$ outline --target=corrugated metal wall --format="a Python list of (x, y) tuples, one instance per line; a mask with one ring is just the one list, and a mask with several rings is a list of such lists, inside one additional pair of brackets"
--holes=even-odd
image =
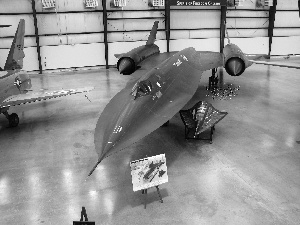
[[(56, 0), (56, 9), (42, 9), (42, 0), (36, 0), (37, 19), (41, 50), (42, 70), (78, 67), (83, 67), (105, 65), (105, 56), (104, 33), (102, 1), (98, 0), (99, 6), (94, 9), (85, 9), (83, 0)], [(155, 20), (159, 20), (157, 39), (157, 44), (164, 53), (167, 49), (165, 26), (165, 14), (164, 7), (152, 7), (148, 5), (148, 0), (127, 0), (127, 5), (123, 9), (111, 7), (113, 0), (106, 0), (107, 14), (108, 65), (114, 65), (117, 61), (113, 54), (125, 52), (144, 43)], [(170, 51), (180, 50), (186, 47), (194, 47), (198, 50), (220, 51), (220, 20), (221, 14), (220, 7), (183, 7), (171, 6), (170, 17)], [(228, 32), (232, 42), (238, 44), (245, 53), (268, 53), (268, 45), (269, 7), (257, 8), (256, 0), (245, 0), (242, 7), (228, 8), (226, 13)], [(11, 27), (0, 29), (0, 66), (4, 65), (13, 36), (20, 18), (24, 18), (26, 22), (25, 53), (24, 70), (38, 70), (38, 61), (34, 26), (31, 1), (0, 0), (0, 24), (11, 24)], [(272, 49), (271, 55), (300, 54), (300, 26), (298, 6), (298, 0), (278, 0)]]

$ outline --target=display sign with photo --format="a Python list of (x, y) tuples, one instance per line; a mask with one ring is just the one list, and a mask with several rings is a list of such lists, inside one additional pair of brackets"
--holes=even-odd
[(160, 185), (160, 184), (168, 182), (166, 159), (165, 154), (161, 154), (159, 155), (158, 155), (142, 159), (130, 162), (131, 172), (132, 177), (133, 191), (137, 191), (150, 188), (151, 187)]

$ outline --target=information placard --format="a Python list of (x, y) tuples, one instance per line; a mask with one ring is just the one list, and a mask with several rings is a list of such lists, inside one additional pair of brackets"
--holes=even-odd
[(165, 154), (161, 154), (159, 155), (158, 155), (142, 159), (130, 162), (131, 172), (132, 177), (133, 191), (136, 191), (150, 188), (151, 187), (160, 185), (160, 184), (168, 182), (167, 168), (166, 163), (166, 159)]
[(170, 6), (226, 6), (227, 2), (227, 0), (170, 0)]

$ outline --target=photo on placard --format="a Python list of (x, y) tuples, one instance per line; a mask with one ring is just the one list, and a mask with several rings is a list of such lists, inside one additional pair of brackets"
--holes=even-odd
[(159, 155), (150, 157), (130, 162), (131, 172), (132, 177), (133, 191), (136, 191), (145, 189), (162, 184), (168, 182), (166, 159), (165, 154), (161, 154)]

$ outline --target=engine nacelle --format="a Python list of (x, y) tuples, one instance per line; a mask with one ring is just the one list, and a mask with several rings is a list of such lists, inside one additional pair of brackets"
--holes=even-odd
[(159, 49), (157, 45), (153, 44), (151, 45), (145, 45), (137, 47), (126, 53), (120, 54), (115, 54), (115, 56), (119, 59), (117, 63), (117, 68), (120, 72), (121, 74), (125, 75), (129, 75), (133, 73), (137, 69), (138, 69), (140, 63), (149, 57), (155, 54), (159, 54)]
[(136, 69), (135, 61), (132, 58), (128, 57), (123, 57), (119, 59), (117, 63), (117, 69), (119, 70), (120, 74), (127, 75), (129, 75), (133, 73)]
[(247, 67), (251, 65), (251, 63), (250, 63), (245, 55), (237, 45), (233, 44), (228, 44), (224, 47), (223, 52), (225, 58), (224, 63), (225, 61), (225, 69), (228, 74), (232, 76), (239, 76), (244, 72)]

